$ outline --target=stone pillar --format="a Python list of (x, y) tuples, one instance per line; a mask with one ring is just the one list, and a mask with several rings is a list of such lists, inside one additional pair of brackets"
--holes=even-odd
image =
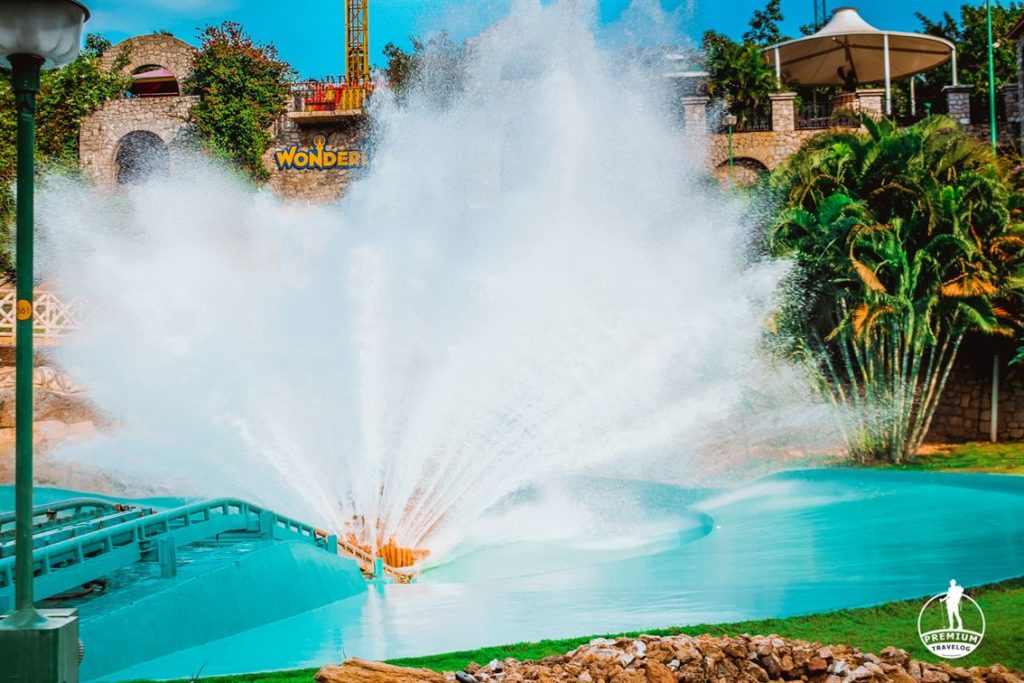
[(884, 97), (885, 93), (884, 89), (859, 89), (855, 92), (856, 102), (856, 111), (877, 120), (881, 119), (884, 115)]
[(974, 89), (974, 85), (964, 84), (959, 85), (948, 85), (943, 88), (943, 92), (947, 98), (947, 103), (948, 115), (953, 119), (964, 125), (969, 125), (971, 121), (970, 95)]
[(771, 101), (771, 112), (772, 132), (791, 131), (796, 130), (796, 116), (795, 103), (796, 93), (792, 92), (782, 92), (780, 93), (773, 93), (768, 96)]
[(689, 95), (681, 97), (681, 103), (683, 108), (684, 120), (684, 124), (688, 134), (705, 134), (707, 131), (707, 108), (710, 98), (702, 95)]
[(1003, 99), (1007, 123), (1018, 122), (1020, 115), (1019, 85), (1015, 82), (1004, 84), (1000, 89)]

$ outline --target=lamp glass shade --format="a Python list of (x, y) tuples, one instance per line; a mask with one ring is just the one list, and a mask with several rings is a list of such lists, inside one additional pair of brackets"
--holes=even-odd
[(723, 117), (722, 123), (727, 126), (735, 126), (737, 123), (737, 117), (732, 114), (728, 114)]
[(79, 53), (83, 26), (89, 15), (88, 9), (76, 0), (3, 0), (0, 14), (0, 63), (8, 62), (11, 55), (24, 54), (34, 55), (44, 59), (43, 68), (52, 68), (72, 62)]

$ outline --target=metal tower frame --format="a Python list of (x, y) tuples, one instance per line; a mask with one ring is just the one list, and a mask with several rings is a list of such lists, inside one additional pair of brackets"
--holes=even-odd
[(368, 0), (345, 0), (346, 32), (346, 79), (349, 86), (368, 86), (370, 82), (369, 41), (369, 23)]

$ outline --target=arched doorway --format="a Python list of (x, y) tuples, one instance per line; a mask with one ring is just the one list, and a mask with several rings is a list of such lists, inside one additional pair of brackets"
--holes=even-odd
[(116, 179), (118, 184), (132, 184), (142, 182), (155, 175), (166, 175), (169, 169), (169, 153), (166, 145), (157, 134), (147, 131), (133, 131), (122, 138), (119, 142), (115, 158), (116, 166)]

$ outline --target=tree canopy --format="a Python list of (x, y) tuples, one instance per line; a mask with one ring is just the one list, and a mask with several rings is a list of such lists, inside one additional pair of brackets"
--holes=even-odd
[(787, 39), (782, 33), (779, 25), (784, 19), (780, 5), (780, 0), (768, 0), (763, 9), (755, 9), (749, 23), (749, 30), (743, 34), (743, 41), (763, 47), (781, 42)]
[[(129, 54), (121, 53), (110, 71), (103, 68), (101, 57), (112, 43), (97, 34), (87, 34), (84, 48), (75, 60), (62, 68), (44, 71), (41, 75), (36, 114), (36, 162), (39, 173), (55, 169), (75, 173), (78, 169), (79, 135), (82, 121), (86, 115), (99, 109), (106, 102), (122, 95), (130, 88), (131, 80), (119, 71), (128, 62)], [(6, 113), (0, 120), (0, 272), (9, 277), (13, 274), (13, 253), (10, 240), (13, 233), (14, 203), (11, 187), (16, 172), (16, 118), (14, 114), (14, 98), (6, 71), (0, 81), (0, 109)]]
[(891, 122), (862, 119), (867, 131), (830, 132), (814, 138), (771, 175), (769, 185), (782, 205), (767, 233), (769, 253), (794, 260), (801, 294), (789, 302), (781, 314), (778, 327), (794, 352), (816, 369), (826, 394), (849, 410), (852, 421), (844, 425), (850, 452), (864, 459), (885, 457), (898, 462), (910, 456), (923, 440), (963, 336), (970, 332), (1012, 336), (1019, 328), (1024, 260), (1024, 231), (1012, 210), (1017, 202), (990, 149), (965, 134), (955, 122), (939, 116), (899, 129)]
[[(956, 45), (960, 83), (975, 85), (977, 94), (986, 97), (989, 90), (987, 47), (987, 27), (985, 2), (973, 5), (965, 4), (961, 5), (958, 19), (948, 12), (944, 12), (938, 20), (931, 20), (920, 12), (915, 13), (925, 33), (947, 39)], [(1017, 76), (1016, 44), (1007, 35), (1024, 13), (1024, 3), (1014, 0), (1004, 3), (992, 3), (991, 9), (994, 41), (996, 45), (993, 52), (996, 89), (1009, 82), (1015, 81)], [(950, 83), (950, 72), (943, 68), (925, 74), (922, 95), (934, 99), (941, 98), (941, 88)]]
[(201, 97), (191, 112), (191, 122), (205, 149), (214, 155), (240, 167), (254, 179), (265, 179), (269, 174), (261, 159), (272, 141), (270, 127), (285, 110), (294, 73), (291, 67), (279, 57), (274, 45), (259, 43), (245, 33), (239, 23), (225, 22), (218, 26), (208, 26), (201, 33), (201, 47), (194, 57), (192, 73), (185, 83), (186, 92)]

